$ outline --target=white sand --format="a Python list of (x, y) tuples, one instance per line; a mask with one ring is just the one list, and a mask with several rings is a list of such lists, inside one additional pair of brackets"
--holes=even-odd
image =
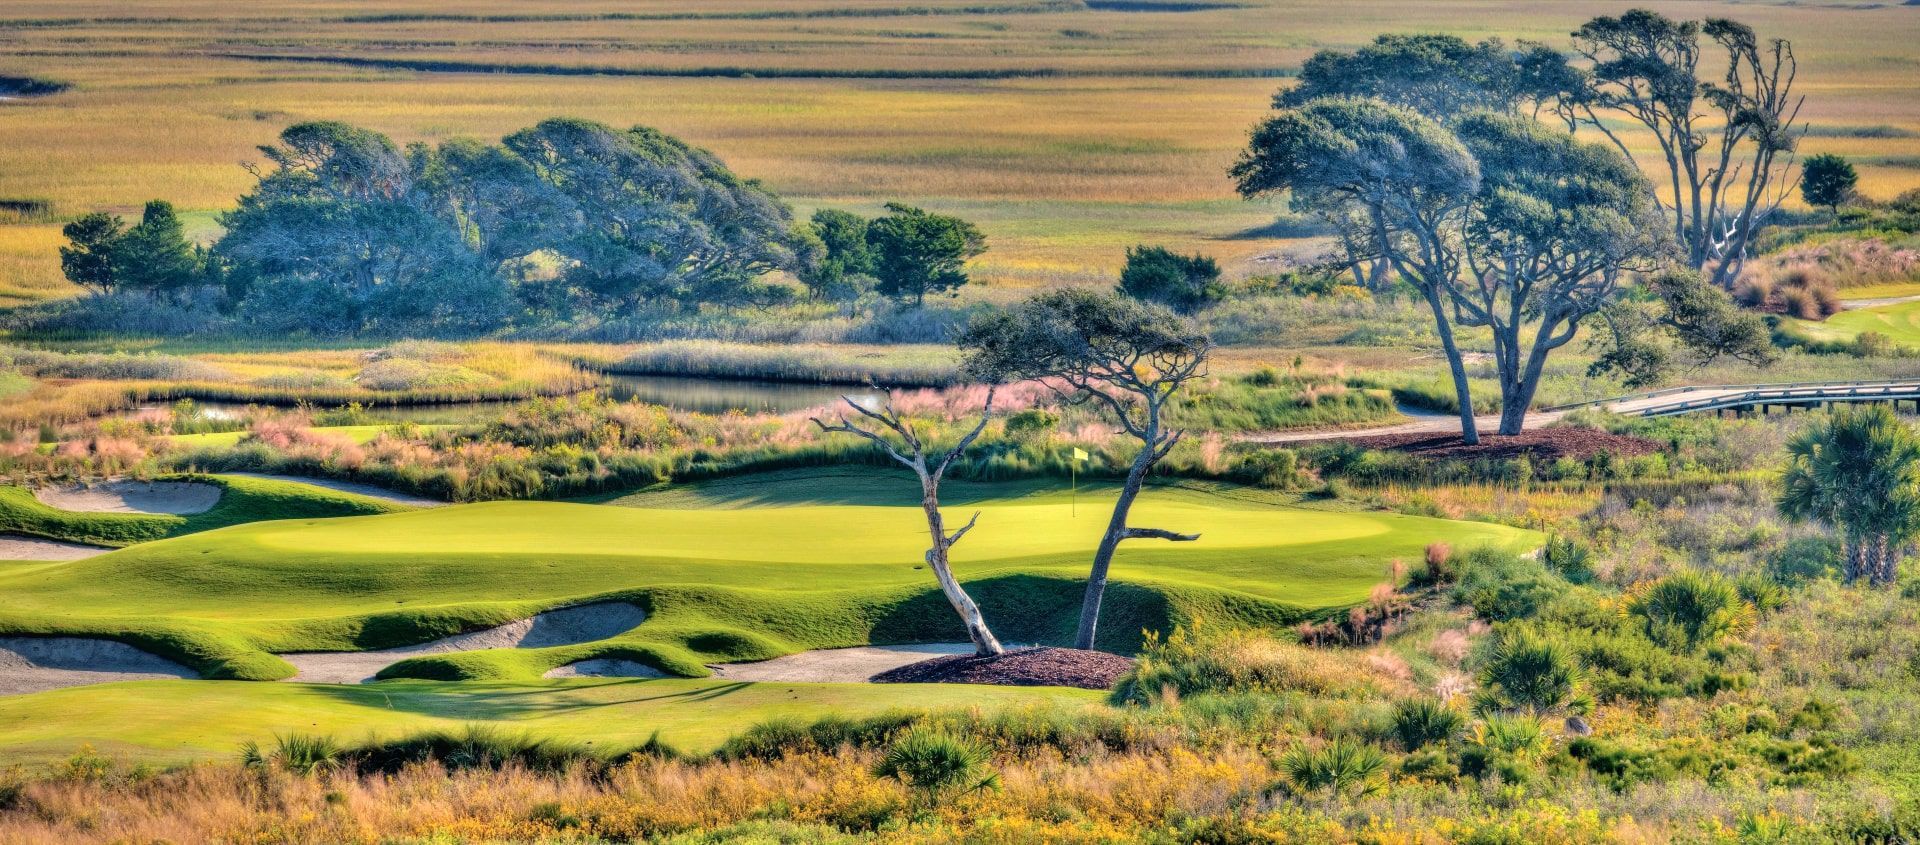
[(501, 626), (447, 637), (418, 645), (364, 652), (299, 652), (279, 655), (298, 669), (293, 681), (325, 683), (364, 683), (390, 664), (415, 656), (505, 648), (539, 648), (586, 643), (610, 638), (639, 626), (647, 616), (638, 606), (623, 602), (602, 602), (554, 610)]
[(113, 551), (111, 548), (71, 543), (41, 538), (10, 534), (0, 534), (0, 560), (60, 561), (81, 559)]
[(74, 686), (130, 680), (199, 678), (193, 670), (118, 641), (76, 637), (0, 637), (0, 695), (20, 694)]
[(545, 673), (544, 677), (551, 678), (605, 677), (649, 678), (666, 677), (665, 673), (643, 663), (630, 660), (629, 659), (588, 659), (558, 667)]
[(745, 681), (829, 683), (864, 683), (882, 672), (941, 656), (972, 653), (975, 647), (970, 643), (936, 643), (924, 644), (826, 649), (803, 652), (759, 662), (708, 665), (718, 678)]
[(146, 482), (131, 480), (117, 480), (98, 484), (39, 488), (34, 491), (35, 497), (44, 504), (63, 510), (83, 512), (162, 514), (180, 515), (197, 514), (210, 510), (220, 499), (222, 488), (216, 485), (193, 482)]
[(415, 496), (372, 485), (329, 479), (287, 475), (264, 474), (240, 472), (230, 472), (221, 475), (299, 483), (417, 507), (440, 507), (450, 503), (442, 501)]

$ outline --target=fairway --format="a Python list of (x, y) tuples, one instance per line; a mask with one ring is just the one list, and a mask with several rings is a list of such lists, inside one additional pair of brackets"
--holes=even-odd
[(756, 722), (778, 717), (809, 719), (831, 714), (855, 718), (898, 709), (1020, 705), (1097, 706), (1104, 694), (1076, 689), (917, 685), (754, 684), (713, 680), (653, 679), (608, 679), (523, 685), (402, 681), (366, 686), (189, 681), (120, 683), (0, 698), (0, 761), (30, 763), (69, 757), (84, 743), (105, 754), (146, 762), (169, 763), (234, 756), (244, 740), (266, 741), (290, 731), (331, 734), (349, 740), (484, 723), (511, 732), (566, 739), (610, 751), (639, 745), (654, 734), (682, 751), (705, 752)]
[[(1, 570), (0, 632), (88, 634), (121, 638), (217, 677), (273, 680), (291, 672), (273, 653), (316, 650), (352, 651), (403, 645), (595, 599), (626, 599), (648, 611), (648, 621), (624, 635), (584, 645), (432, 655), (400, 663), (387, 674), (448, 679), (529, 680), (558, 665), (594, 657), (637, 659), (678, 675), (704, 676), (703, 662), (768, 658), (809, 648), (964, 639), (920, 560), (927, 542), (918, 508), (867, 503), (803, 503), (807, 488), (835, 487), (878, 498), (889, 486), (801, 474), (731, 484), (776, 502), (727, 509), (504, 501), (377, 516), (261, 522), (159, 541), (71, 564)], [(1132, 523), (1201, 533), (1195, 543), (1128, 542), (1117, 556), (1101, 645), (1122, 652), (1136, 646), (1142, 630), (1200, 617), (1276, 628), (1363, 601), (1396, 559), (1417, 566), (1428, 543), (1531, 549), (1539, 535), (1499, 526), (1382, 513), (1328, 511), (1273, 504), (1226, 489), (1158, 488), (1143, 496)], [(982, 485), (989, 497), (951, 508), (950, 520), (980, 511), (979, 527), (957, 548), (956, 567), (1004, 638), (1024, 642), (1059, 642), (1071, 629), (1088, 561), (1115, 493), (1105, 485), (1070, 494), (1016, 485)], [(720, 491), (682, 491), (679, 504), (726, 498)]]

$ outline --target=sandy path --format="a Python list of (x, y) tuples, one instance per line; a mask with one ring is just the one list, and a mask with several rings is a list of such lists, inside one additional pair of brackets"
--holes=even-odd
[(76, 560), (114, 551), (110, 548), (72, 543), (35, 537), (0, 533), (0, 560), (25, 560), (48, 561)]
[(299, 476), (237, 472), (229, 472), (221, 475), (297, 483), (320, 487), (340, 492), (350, 493), (417, 507), (440, 507), (450, 503), (442, 501), (415, 496), (372, 485), (329, 479)]
[(957, 654), (971, 653), (975, 648), (970, 642), (825, 649), (803, 652), (759, 662), (708, 665), (716, 677), (731, 680), (766, 682), (867, 683), (875, 674), (936, 657)]
[(639, 607), (625, 602), (602, 602), (554, 610), (494, 628), (464, 633), (413, 646), (362, 652), (299, 652), (278, 655), (296, 667), (297, 675), (287, 680), (322, 683), (364, 683), (390, 664), (415, 656), (505, 648), (539, 648), (586, 643), (610, 638), (637, 627), (647, 617)]
[(0, 637), (0, 695), (13, 695), (83, 685), (132, 680), (198, 678), (198, 674), (186, 667), (120, 642), (102, 639), (73, 637)]
[(202, 513), (211, 509), (220, 499), (222, 488), (216, 485), (193, 482), (146, 482), (131, 480), (118, 480), (100, 484), (37, 488), (34, 492), (35, 497), (43, 503), (58, 509), (81, 512), (132, 513), (185, 515)]
[[(1240, 438), (1245, 442), (1272, 444), (1325, 441), (1409, 433), (1431, 433), (1458, 432), (1462, 426), (1457, 414), (1407, 413), (1414, 418), (1411, 422), (1388, 426), (1354, 429), (1319, 429), (1247, 434)], [(1528, 428), (1552, 422), (1565, 415), (1563, 411), (1529, 413), (1524, 423)], [(1476, 417), (1476, 425), (1483, 434), (1498, 431), (1499, 415), (1483, 415)]]

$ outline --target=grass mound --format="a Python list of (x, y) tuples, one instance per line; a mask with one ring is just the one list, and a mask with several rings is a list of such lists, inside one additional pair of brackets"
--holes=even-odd
[(118, 547), (260, 521), (372, 515), (412, 510), (407, 506), (304, 484), (271, 480), (210, 475), (184, 474), (165, 476), (160, 480), (214, 485), (223, 489), (217, 504), (204, 512), (187, 515), (66, 511), (40, 502), (29, 489), (0, 485), (0, 533), (22, 534), (75, 543)]

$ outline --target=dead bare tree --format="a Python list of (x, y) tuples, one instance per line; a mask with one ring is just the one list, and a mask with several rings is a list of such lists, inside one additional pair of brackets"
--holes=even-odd
[[(894, 410), (890, 391), (880, 410), (872, 410), (847, 397), (842, 397), (846, 405), (884, 430), (878, 431), (860, 426), (841, 413), (836, 424), (830, 425), (817, 417), (811, 419), (824, 433), (845, 433), (863, 437), (879, 446), (895, 461), (914, 471), (921, 485), (923, 507), (932, 545), (925, 555), (926, 564), (934, 573), (944, 594), (962, 620), (979, 656), (1001, 655), (1005, 650), (990, 630), (979, 607), (954, 576), (950, 564), (950, 551), (976, 524), (980, 514), (976, 511), (964, 526), (949, 534), (940, 511), (939, 486), (946, 470), (981, 435), (992, 415), (995, 390), (989, 389), (980, 419), (952, 448), (942, 453), (931, 454), (912, 423)], [(900, 448), (885, 434), (889, 431), (900, 440)]]

